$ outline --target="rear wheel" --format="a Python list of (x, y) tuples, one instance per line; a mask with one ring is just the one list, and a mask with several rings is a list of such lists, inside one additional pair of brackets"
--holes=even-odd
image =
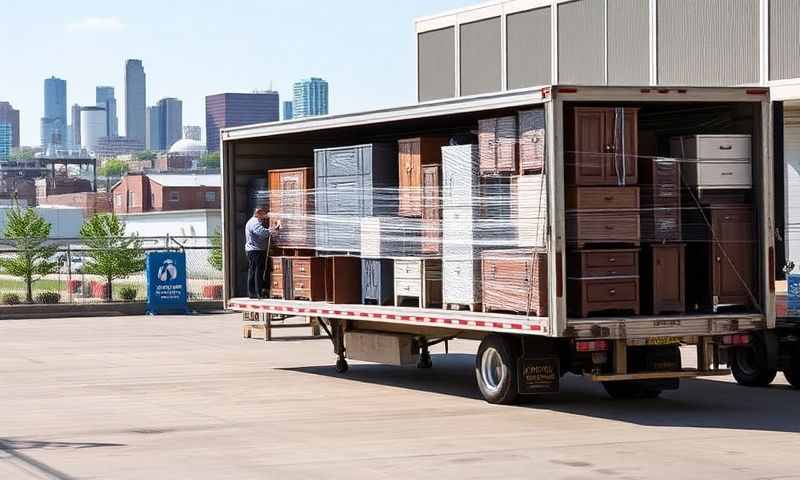
[(788, 367), (784, 369), (783, 373), (787, 381), (796, 389), (800, 389), (800, 347), (795, 349), (793, 354)]
[(494, 404), (513, 404), (518, 397), (516, 362), (513, 345), (510, 338), (498, 335), (490, 335), (481, 342), (476, 358), (475, 370), (477, 382), (480, 390), (487, 402)]
[(763, 346), (760, 342), (755, 342), (752, 347), (735, 349), (731, 369), (734, 377), (740, 385), (752, 387), (761, 387), (768, 386), (775, 378), (777, 374), (777, 369), (768, 367), (765, 350)]

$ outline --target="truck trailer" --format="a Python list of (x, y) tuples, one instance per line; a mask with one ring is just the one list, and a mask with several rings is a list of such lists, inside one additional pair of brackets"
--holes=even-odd
[[(740, 379), (751, 375), (745, 357), (759, 337), (776, 328), (774, 193), (769, 92), (762, 88), (548, 86), (420, 103), (405, 107), (230, 128), (221, 131), (224, 286), (225, 306), (253, 320), (269, 323), (282, 316), (314, 318), (333, 342), (337, 371), (346, 372), (349, 359), (431, 367), (430, 346), (456, 338), (479, 340), (475, 366), (476, 379), (483, 397), (491, 403), (513, 403), (520, 396), (558, 392), (559, 377), (571, 372), (601, 383), (613, 398), (650, 398), (679, 386), (680, 379), (729, 374), (728, 365)], [(342, 183), (331, 183), (331, 168), (344, 157), (335, 154), (370, 145), (370, 154), (347, 154), (375, 179), (380, 171), (403, 175), (403, 142), (413, 139), (448, 158), (463, 152), (470, 168), (480, 169), (480, 187), (466, 194), (481, 201), (479, 214), (487, 237), (473, 236), (465, 258), (481, 272), (469, 271), (477, 292), (492, 280), (499, 290), (467, 301), (447, 302), (448, 286), (460, 272), (446, 256), (452, 237), (452, 215), (432, 224), (413, 216), (428, 194), (419, 186), (349, 184), (350, 196), (371, 188), (369, 211), (338, 215), (324, 203)], [(293, 225), (288, 236), (297, 235), (272, 266), (277, 296), (247, 298), (244, 226), (254, 207), (247, 187), (275, 172), (304, 170), (302, 184), (289, 200), (271, 188), (271, 217)], [(395, 290), (390, 297), (363, 295), (361, 281), (405, 285), (391, 274), (408, 259), (430, 261), (440, 273), (425, 301), (404, 302)], [(447, 201), (464, 187), (439, 180), (438, 208), (448, 209)], [(423, 253), (424, 246), (405, 244), (409, 230), (424, 240), (437, 233), (440, 248)], [(682, 367), (679, 346), (696, 345), (697, 368)], [(297, 211), (298, 196), (313, 196), (314, 211)], [(540, 136), (521, 132), (527, 118), (537, 118)], [(515, 295), (527, 301), (523, 309), (504, 308)], [(525, 292), (513, 277), (524, 265)], [(524, 163), (530, 151), (541, 154), (541, 162)], [(382, 154), (378, 145), (394, 145), (397, 153)], [(539, 182), (537, 188), (522, 191), (519, 184)], [(522, 219), (535, 219), (535, 225), (524, 226)], [(512, 200), (496, 202), (498, 192)]]

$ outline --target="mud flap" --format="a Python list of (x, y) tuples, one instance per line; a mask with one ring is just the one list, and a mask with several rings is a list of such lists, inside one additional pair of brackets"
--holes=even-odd
[(546, 394), (551, 393), (558, 393), (560, 389), (560, 361), (557, 357), (545, 358), (523, 358), (518, 359), (517, 371), (518, 377), (517, 385), (519, 394), (524, 395)]

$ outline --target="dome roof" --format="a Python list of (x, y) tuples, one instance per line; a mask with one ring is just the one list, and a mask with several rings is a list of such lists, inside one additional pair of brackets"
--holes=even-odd
[(169, 153), (176, 153), (196, 155), (202, 154), (206, 152), (206, 147), (204, 143), (192, 139), (184, 138), (174, 143), (169, 149)]

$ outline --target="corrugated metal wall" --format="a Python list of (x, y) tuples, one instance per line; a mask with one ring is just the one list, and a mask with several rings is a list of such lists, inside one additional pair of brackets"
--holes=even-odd
[(600, 0), (580, 0), (558, 5), (558, 59), (559, 69), (558, 76), (560, 84), (605, 84), (604, 63), (605, 39), (604, 2)]
[(690, 85), (713, 86), (755, 83), (759, 82), (759, 0), (657, 0), (658, 67), (659, 85)]
[(769, 41), (770, 49), (769, 67), (771, 80), (778, 80), (796, 78), (800, 77), (800, 0), (770, 0), (769, 7), (769, 18), (770, 30)]
[(649, 0), (608, 0), (607, 6), (608, 24), (608, 83), (612, 85), (648, 85), (650, 78), (649, 63), (650, 59), (649, 44)]
[(785, 240), (787, 248), (787, 261), (792, 260), (797, 267), (795, 273), (800, 269), (800, 103), (791, 104), (787, 102), (784, 106), (784, 150), (786, 197), (786, 215)]
[(551, 83), (551, 9), (548, 7), (539, 9), (512, 14), (507, 16), (507, 73), (508, 89), (514, 89), (549, 84)]
[(497, 17), (461, 25), (460, 34), (460, 83), (462, 96), (498, 91), (502, 90), (501, 39), (501, 17)]
[(443, 98), (455, 97), (455, 44), (454, 27), (444, 29), (421, 33), (418, 37), (418, 93), (419, 101), (425, 101)]

